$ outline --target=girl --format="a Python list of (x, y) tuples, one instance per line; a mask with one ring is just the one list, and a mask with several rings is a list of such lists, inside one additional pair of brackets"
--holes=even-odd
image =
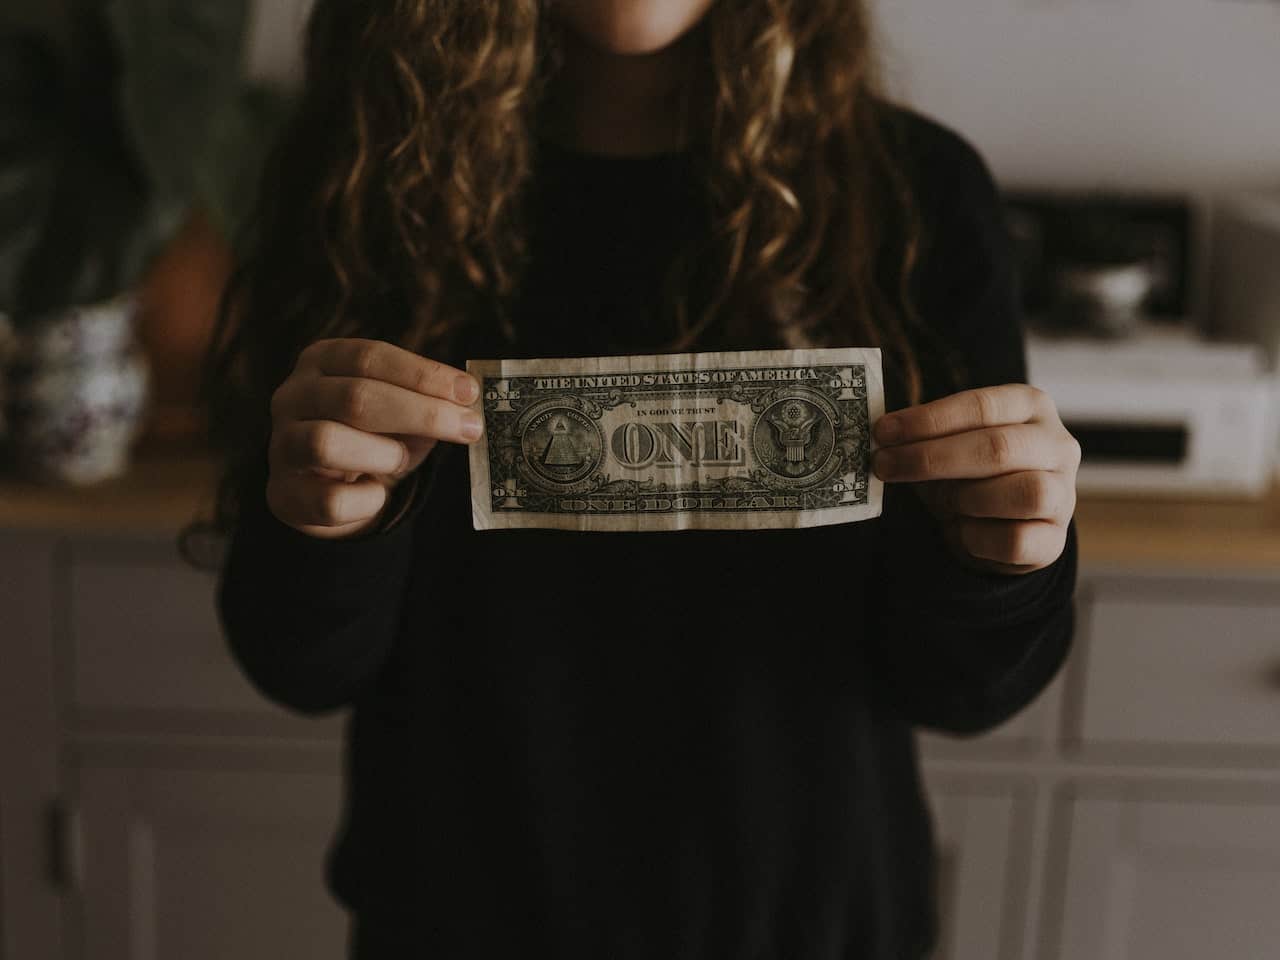
[[(219, 612), (237, 662), (265, 696), (305, 714), (350, 707), (344, 817), (325, 864), (328, 887), (352, 915), (352, 957), (810, 960), (923, 958), (935, 944), (934, 850), (917, 771), (914, 726), (971, 735), (1005, 721), (1035, 697), (1064, 661), (1072, 630), (1074, 480), (1080, 452), (1047, 397), (1025, 385), (1015, 280), (996, 191), (984, 163), (961, 138), (880, 94), (866, 6), (850, 0), (318, 0), (309, 24), (304, 97), (263, 184), (257, 239), (230, 291), (209, 369), (216, 437), (230, 452), (217, 521), (231, 537), (218, 587)], [(466, 450), (482, 429), (467, 409), (478, 387), (463, 371), (466, 359), (588, 356), (803, 346), (882, 346), (890, 412), (875, 427), (887, 500), (879, 520), (796, 532), (589, 533), (472, 530)]]

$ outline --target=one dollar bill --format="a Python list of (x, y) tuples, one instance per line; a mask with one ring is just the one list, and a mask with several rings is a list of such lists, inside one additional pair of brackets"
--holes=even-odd
[(882, 483), (871, 471), (871, 427), (885, 411), (880, 349), (841, 348), (565, 359), (468, 361), (467, 370), (480, 381), (485, 435), (469, 448), (474, 529), (533, 527), (588, 531), (798, 528), (858, 521), (881, 515)]

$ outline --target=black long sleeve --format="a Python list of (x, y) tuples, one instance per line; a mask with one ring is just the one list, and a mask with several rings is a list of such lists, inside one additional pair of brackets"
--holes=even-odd
[(1077, 547), (1073, 523), (1063, 555), (1046, 569), (1023, 575), (984, 573), (965, 568), (942, 541), (935, 522), (911, 491), (899, 489), (890, 494), (895, 502), (886, 508), (883, 548), (872, 587), (878, 600), (867, 635), (873, 638), (886, 681), (895, 689), (894, 698), (911, 723), (957, 734), (979, 734), (1007, 720), (1033, 700), (1053, 678), (1068, 654), (1073, 632), (1073, 593), (1076, 575)]
[[(943, 541), (927, 508), (908, 485), (889, 485), (880, 529), (879, 560), (873, 567), (874, 625), (867, 631), (905, 715), (915, 724), (960, 734), (979, 733), (1010, 718), (1038, 694), (1058, 670), (1068, 652), (1073, 631), (1073, 594), (1078, 560), (1074, 523), (1060, 560), (1043, 570), (1021, 576), (980, 572), (963, 565)], [(980, 156), (959, 138), (940, 128), (914, 126), (913, 158), (932, 172), (921, 181), (920, 203), (927, 215), (927, 248), (915, 286), (921, 314), (959, 362), (966, 388), (1025, 382), (1026, 370), (1015, 262), (994, 181)], [(948, 391), (934, 385), (934, 396)]]
[(311, 537), (284, 524), (269, 510), (265, 497), (265, 474), (262, 470), (261, 482), (250, 485), (217, 583), (216, 605), (227, 641), (241, 669), (264, 697), (301, 713), (318, 714), (350, 704), (384, 661), (399, 629), (402, 612), (402, 593), (414, 545), (413, 528), (423, 498), (414, 497), (394, 526), (340, 541)]

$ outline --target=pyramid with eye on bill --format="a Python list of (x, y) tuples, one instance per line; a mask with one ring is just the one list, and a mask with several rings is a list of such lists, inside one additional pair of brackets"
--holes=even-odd
[(563, 418), (558, 418), (551, 428), (551, 437), (543, 453), (542, 462), (546, 465), (552, 467), (576, 467), (582, 463), (582, 458), (573, 441), (567, 423)]

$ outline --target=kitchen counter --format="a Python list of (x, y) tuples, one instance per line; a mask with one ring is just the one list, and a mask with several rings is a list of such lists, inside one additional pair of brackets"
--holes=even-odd
[[(1278, 485), (1267, 499), (1253, 502), (1169, 501), (1150, 498), (1081, 498), (1077, 514), (1083, 563), (1090, 566), (1156, 569), (1280, 570), (1280, 489)], [(0, 476), (0, 528), (64, 530), (80, 533), (163, 534), (176, 531), (189, 521), (210, 515), (217, 467), (214, 458), (203, 450), (184, 453), (156, 451), (139, 453), (128, 475), (88, 488), (64, 489), (42, 486), (8, 476)]]
[(190, 521), (211, 514), (217, 469), (216, 461), (209, 453), (198, 450), (187, 452), (150, 452), (137, 454), (127, 475), (91, 486), (63, 488), (38, 484), (9, 474), (0, 474), (0, 528), (58, 530), (80, 533), (162, 534), (176, 531)]

